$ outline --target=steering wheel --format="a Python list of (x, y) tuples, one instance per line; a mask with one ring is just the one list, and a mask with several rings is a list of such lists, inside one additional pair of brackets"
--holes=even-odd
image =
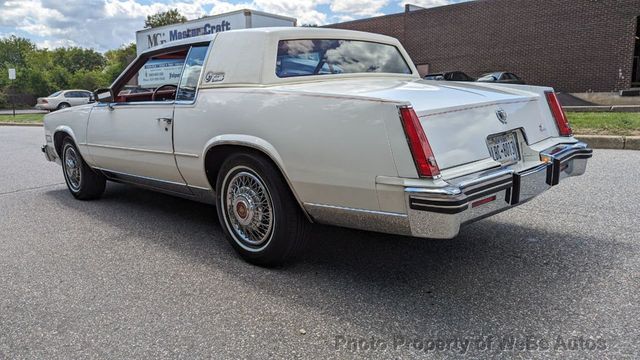
[(157, 93), (159, 90), (165, 87), (172, 87), (176, 89), (177, 91), (177, 85), (173, 84), (163, 84), (155, 89), (152, 94), (151, 101), (155, 101)]

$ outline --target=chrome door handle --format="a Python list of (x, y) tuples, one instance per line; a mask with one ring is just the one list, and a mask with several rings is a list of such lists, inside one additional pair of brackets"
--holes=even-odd
[(159, 121), (165, 122), (168, 126), (169, 125), (172, 123), (172, 118), (157, 118), (158, 122)]

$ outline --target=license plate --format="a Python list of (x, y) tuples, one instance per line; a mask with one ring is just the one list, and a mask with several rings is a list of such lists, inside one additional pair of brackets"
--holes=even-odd
[(510, 133), (490, 136), (487, 139), (488, 148), (490, 153), (494, 160), (503, 163), (508, 163), (520, 161), (520, 154), (519, 156), (517, 137), (515, 131)]

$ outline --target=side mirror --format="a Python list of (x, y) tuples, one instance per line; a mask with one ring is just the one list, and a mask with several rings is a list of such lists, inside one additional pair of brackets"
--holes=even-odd
[(109, 103), (113, 102), (114, 98), (112, 90), (109, 88), (103, 88), (95, 91), (94, 92), (94, 99), (99, 103)]

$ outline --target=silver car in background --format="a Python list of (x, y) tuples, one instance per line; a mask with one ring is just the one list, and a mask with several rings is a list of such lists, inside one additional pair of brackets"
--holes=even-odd
[(87, 90), (60, 90), (46, 97), (42, 97), (37, 99), (36, 109), (53, 111), (70, 107), (87, 104), (93, 101), (93, 93)]

